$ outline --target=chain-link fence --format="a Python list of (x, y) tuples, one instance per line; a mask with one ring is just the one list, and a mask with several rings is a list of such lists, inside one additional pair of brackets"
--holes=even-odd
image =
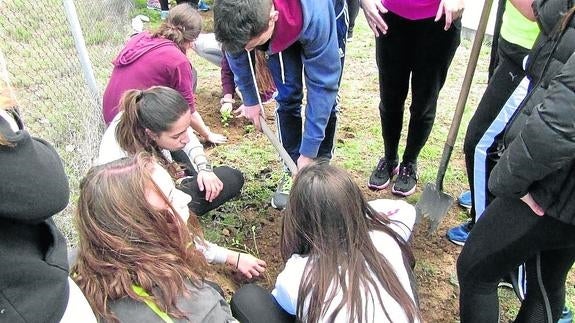
[[(101, 93), (112, 70), (112, 61), (132, 31), (131, 18), (134, 14), (134, 2), (129, 0), (46, 0), (38, 3), (22, 0), (0, 0), (0, 52), (5, 59), (10, 80), (23, 114), (26, 127), (34, 135), (44, 138), (55, 146), (63, 160), (69, 178), (73, 202), (76, 196), (79, 180), (87, 170), (96, 154), (101, 133), (103, 129), (101, 117)], [(66, 209), (62, 216), (56, 217), (58, 225), (73, 243), (75, 239), (70, 217), (73, 203)]]

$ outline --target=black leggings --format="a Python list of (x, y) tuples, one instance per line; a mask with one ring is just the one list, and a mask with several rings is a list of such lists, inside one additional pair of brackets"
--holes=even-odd
[(355, 21), (358, 15), (360, 6), (359, 1), (360, 0), (346, 0), (348, 7), (349, 19), (348, 32), (351, 33), (353, 32), (355, 24)]
[(448, 31), (443, 30), (445, 23), (443, 18), (435, 23), (433, 18), (418, 20), (409, 20), (389, 12), (382, 15), (389, 27), (387, 34), (376, 37), (376, 59), (379, 71), (380, 99), (379, 108), (385, 152), (384, 156), (389, 160), (398, 160), (398, 147), (402, 129), (404, 109), (404, 104), (408, 93), (410, 80), (412, 95), (407, 142), (403, 157), (403, 162), (416, 162), (418, 155), (425, 144), (431, 131), (435, 117), (438, 95), (446, 79), (447, 72), (456, 50), (460, 42), (461, 20), (456, 20)]
[(228, 166), (214, 167), (213, 171), (217, 177), (223, 182), (223, 188), (219, 195), (212, 202), (208, 202), (205, 198), (205, 192), (199, 190), (197, 179), (197, 175), (186, 154), (182, 151), (171, 152), (173, 160), (177, 162), (186, 165), (187, 168), (186, 173), (191, 177), (181, 182), (178, 188), (192, 197), (192, 201), (187, 205), (197, 216), (201, 216), (239, 195), (244, 183), (244, 178), (242, 172)]
[(235, 292), (230, 302), (230, 306), (232, 311), (232, 315), (241, 323), (291, 323), (295, 322), (295, 316), (291, 315), (282, 309), (273, 296), (267, 291), (258, 285), (252, 284), (245, 285)]
[(476, 223), (465, 244), (457, 262), (457, 271), (460, 287), (460, 315), (462, 323), (472, 322), (491, 323), (499, 322), (497, 284), (503, 276), (526, 261), (527, 281), (526, 295), (515, 322), (555, 323), (560, 316), (564, 305), (566, 277), (575, 260), (575, 226), (561, 222), (547, 215), (540, 217), (534, 214), (528, 206), (520, 200), (496, 198), (485, 211), (480, 221)]

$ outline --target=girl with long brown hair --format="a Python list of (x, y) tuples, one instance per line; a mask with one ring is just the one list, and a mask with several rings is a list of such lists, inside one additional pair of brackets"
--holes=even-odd
[(396, 200), (378, 200), (368, 203), (349, 175), (343, 170), (325, 163), (319, 163), (303, 168), (296, 176), (284, 215), (282, 232), (281, 253), (286, 263), (285, 268), (278, 276), (273, 294), (280, 305), (289, 313), (296, 315), (298, 321), (307, 322), (414, 322), (421, 321), (410, 279), (413, 257), (406, 242), (410, 235), (415, 218), (415, 209), (404, 201)]
[(227, 304), (222, 297), (205, 279), (209, 269), (207, 260), (221, 260), (239, 269), (242, 273), (256, 276), (265, 270), (265, 262), (247, 254), (241, 254), (219, 247), (204, 240), (197, 219), (188, 209), (189, 196), (176, 188), (169, 174), (149, 154), (141, 153), (135, 156), (118, 160), (91, 169), (81, 183), (75, 220), (79, 234), (79, 249), (77, 261), (73, 269), (73, 277), (85, 294), (97, 315), (105, 321), (138, 322), (166, 321), (166, 317), (175, 320), (227, 322), (234, 320)]
[(189, 125), (191, 114), (186, 102), (179, 92), (167, 87), (156, 86), (145, 90), (130, 90), (125, 93), (120, 102), (120, 112), (106, 130), (101, 142), (97, 163), (101, 164), (141, 152), (145, 151), (154, 155), (178, 183), (180, 188), (193, 197), (188, 207), (196, 214), (200, 216), (230, 200), (239, 194), (244, 183), (243, 174), (238, 170), (226, 166), (212, 167), (203, 151), (203, 147), (193, 132)]

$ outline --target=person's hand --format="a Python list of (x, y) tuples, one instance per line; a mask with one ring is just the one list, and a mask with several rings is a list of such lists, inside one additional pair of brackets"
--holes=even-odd
[(376, 37), (379, 37), (380, 33), (385, 34), (387, 33), (388, 27), (387, 25), (381, 16), (381, 14), (389, 12), (383, 5), (381, 0), (361, 0), (361, 6), (369, 26), (373, 32)]
[(215, 133), (210, 131), (207, 136), (206, 138), (205, 136), (206, 141), (210, 142), (214, 144), (222, 144), (227, 142), (228, 141), (227, 137), (221, 134)]
[(436, 22), (440, 20), (443, 15), (445, 15), (445, 25), (444, 30), (447, 31), (451, 26), (452, 22), (460, 18), (463, 12), (464, 8), (464, 0), (441, 0), (435, 19)]
[(220, 112), (222, 115), (226, 114), (230, 115), (233, 109), (233, 104), (230, 102), (225, 102), (223, 103), (222, 103), (220, 108)]
[(220, 101), (221, 106), (220, 108), (220, 112), (223, 116), (225, 114), (230, 115), (233, 109), (233, 105), (235, 102), (231, 94), (226, 94)]
[(264, 261), (246, 253), (240, 253), (236, 254), (232, 254), (238, 258), (233, 258), (228, 262), (242, 273), (246, 278), (250, 279), (254, 277), (259, 277), (266, 269), (267, 264)]
[(522, 197), (521, 198), (522, 201), (529, 206), (532, 211), (537, 215), (539, 216), (543, 216), (544, 215), (544, 211), (540, 205), (534, 200), (530, 193), (528, 193)]
[(205, 191), (205, 198), (208, 202), (212, 202), (219, 195), (223, 188), (223, 184), (219, 178), (211, 171), (203, 170), (198, 171), (197, 181), (198, 185), (200, 191)]
[(303, 155), (300, 155), (300, 156), (297, 161), (297, 166), (298, 170), (300, 170), (306, 166), (313, 162), (313, 158), (310, 158)]
[(237, 108), (234, 112), (236, 115), (236, 117), (245, 117), (251, 121), (253, 123), (257, 130), (261, 130), (260, 121), (259, 122), (259, 117), (261, 114), (261, 109), (259, 105), (247, 106), (246, 106), (242, 104), (241, 106)]

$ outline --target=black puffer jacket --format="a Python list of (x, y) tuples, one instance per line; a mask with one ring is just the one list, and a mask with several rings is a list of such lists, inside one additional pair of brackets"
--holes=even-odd
[(528, 67), (528, 73), (532, 78), (532, 90), (520, 106), (507, 127), (503, 139), (504, 152), (490, 176), (489, 187), (494, 196), (519, 198), (530, 192), (538, 204), (545, 210), (545, 214), (566, 223), (575, 224), (575, 33), (575, 20), (569, 16), (567, 27), (561, 33), (558, 27), (563, 19), (557, 13), (565, 14), (573, 5), (573, 1), (548, 0), (534, 2), (534, 7), (542, 32), (532, 51)]
[(14, 132), (7, 121), (0, 115), (0, 131), (7, 140), (14, 144), (12, 147), (0, 145), (0, 322), (59, 322), (66, 308), (68, 300), (68, 270), (66, 240), (51, 220), (53, 215), (60, 211), (67, 205), (69, 196), (68, 182), (58, 154), (48, 143), (40, 139), (33, 138), (24, 130)]

